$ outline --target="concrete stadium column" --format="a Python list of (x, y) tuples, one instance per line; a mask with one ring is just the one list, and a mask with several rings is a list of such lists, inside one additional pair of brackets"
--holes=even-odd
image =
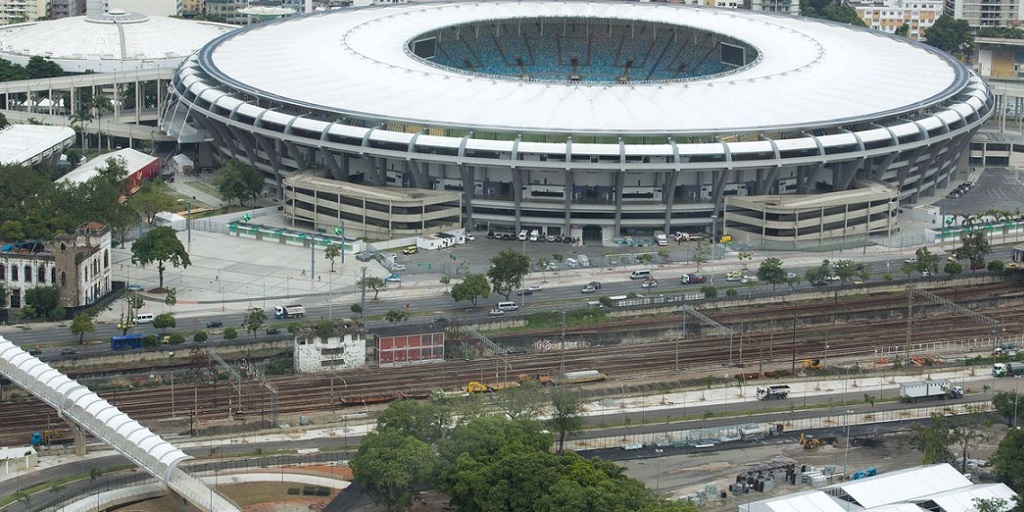
[(677, 182), (681, 171), (675, 170), (671, 170), (663, 172), (663, 201), (665, 205), (665, 217), (664, 232), (669, 233), (671, 229), (672, 216), (675, 199), (675, 191)]
[(564, 220), (562, 228), (562, 234), (563, 236), (570, 233), (571, 223), (572, 225), (571, 211), (573, 202), (574, 176), (574, 171), (570, 169), (565, 171), (564, 175), (565, 185), (565, 199)]
[(163, 113), (164, 97), (167, 93), (164, 83), (161, 79), (157, 78), (156, 81), (156, 92), (157, 110), (158, 114)]
[(460, 177), (463, 184), (463, 205), (465, 212), (464, 225), (468, 230), (473, 230), (473, 204), (472, 200), (475, 187), (475, 166), (459, 165)]
[(135, 124), (141, 124), (141, 112), (145, 96), (145, 82), (140, 83), (137, 79), (134, 83), (135, 93), (135, 106), (134, 104), (135, 112)]
[(512, 168), (513, 186), (514, 218), (516, 234), (521, 230), (521, 214), (522, 192), (524, 178), (524, 174), (528, 173), (528, 170), (523, 168)]
[(621, 169), (615, 172), (614, 181), (614, 208), (614, 230), (613, 237), (618, 237), (621, 233), (622, 199), (624, 185), (625, 169)]

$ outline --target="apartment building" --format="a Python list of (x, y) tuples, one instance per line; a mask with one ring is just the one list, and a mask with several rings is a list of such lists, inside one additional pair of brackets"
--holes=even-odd
[(971, 27), (993, 27), (1016, 26), (1024, 12), (1024, 0), (945, 0), (944, 13), (958, 19), (966, 20)]
[(913, 40), (924, 40), (926, 30), (931, 27), (943, 12), (943, 4), (941, 0), (914, 0), (910, 1), (896, 0), (887, 0), (879, 2), (864, 2), (851, 4), (856, 10), (860, 18), (869, 28), (889, 33), (893, 33), (906, 23), (910, 27), (907, 36)]

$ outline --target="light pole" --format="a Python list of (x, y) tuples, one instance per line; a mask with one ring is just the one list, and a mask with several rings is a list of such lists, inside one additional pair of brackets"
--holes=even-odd
[(187, 206), (186, 220), (187, 242), (187, 252), (191, 253), (191, 199), (178, 199), (177, 202), (185, 202)]
[(846, 410), (844, 416), (846, 424), (846, 434), (844, 459), (843, 472), (844, 478), (848, 478), (847, 474), (848, 454), (850, 443), (850, 416), (854, 411), (850, 410)]

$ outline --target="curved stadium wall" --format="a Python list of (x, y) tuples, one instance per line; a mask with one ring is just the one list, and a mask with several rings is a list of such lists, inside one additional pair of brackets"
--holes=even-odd
[[(212, 141), (219, 158), (236, 158), (260, 169), (289, 206), (294, 204), (288, 177), (297, 172), (374, 187), (418, 188), (460, 194), (464, 226), (478, 232), (532, 230), (593, 240), (662, 231), (729, 232), (736, 240), (776, 247), (796, 247), (895, 233), (897, 207), (930, 196), (954, 178), (971, 136), (991, 113), (993, 98), (982, 80), (950, 57), (916, 43), (872, 32), (794, 17), (659, 4), (542, 2), (419, 4), (337, 11), (248, 27), (215, 40), (179, 68), (161, 125), (185, 143), (197, 132)], [(295, 51), (339, 39), (337, 71), (329, 63), (320, 68), (296, 56)], [(324, 228), (361, 221), (339, 207), (337, 220), (289, 209), (293, 218)], [(280, 42), (282, 33), (294, 35), (297, 42), (264, 62), (250, 58), (267, 37)], [(777, 32), (738, 38), (728, 27), (745, 23), (763, 24)], [(360, 38), (393, 33), (394, 43), (373, 54)], [(845, 63), (845, 47), (873, 53), (871, 61)], [(848, 66), (840, 80), (833, 66)], [(858, 74), (865, 62), (879, 67)], [(671, 22), (677, 14), (693, 22)]]

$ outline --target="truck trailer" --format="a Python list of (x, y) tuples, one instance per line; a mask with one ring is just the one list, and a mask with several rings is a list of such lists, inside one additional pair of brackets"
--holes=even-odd
[(596, 370), (584, 370), (580, 371), (567, 372), (560, 375), (554, 375), (550, 377), (551, 384), (558, 386), (602, 381), (606, 379), (605, 375)]
[(900, 384), (900, 400), (904, 402), (916, 402), (920, 400), (936, 399), (959, 398), (963, 397), (963, 388), (959, 386), (954, 386), (946, 379), (909, 382)]
[(302, 318), (305, 314), (305, 308), (301, 305), (296, 304), (294, 305), (279, 305), (275, 307), (275, 318), (279, 319), (288, 318)]
[(996, 377), (1005, 377), (1009, 376), (1013, 377), (1017, 376), (1024, 375), (1024, 363), (1020, 362), (1011, 362), (1007, 363), (997, 363), (993, 365), (992, 374)]
[(756, 389), (756, 395), (759, 400), (780, 399), (787, 399), (790, 392), (790, 387), (787, 385), (771, 385), (769, 386), (758, 386)]

